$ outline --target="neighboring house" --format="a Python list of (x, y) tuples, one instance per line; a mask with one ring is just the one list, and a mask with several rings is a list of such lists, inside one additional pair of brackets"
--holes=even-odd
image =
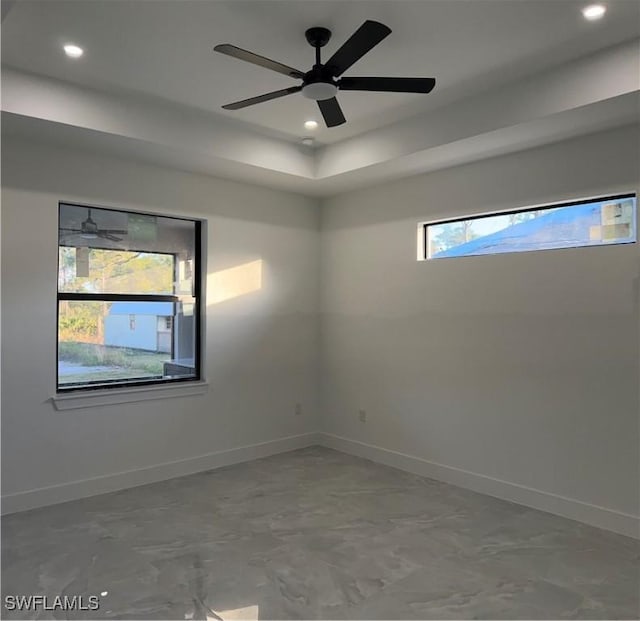
[[(568, 209), (553, 209), (533, 219), (512, 225), (494, 233), (485, 235), (434, 254), (432, 258), (438, 258), (536, 250), (543, 248), (582, 246), (591, 244), (599, 245), (612, 237), (609, 230), (616, 232), (616, 225), (607, 225), (602, 212), (607, 207), (606, 202), (572, 207)], [(616, 235), (620, 237), (628, 236), (631, 229), (625, 229)], [(631, 223), (623, 226), (631, 227)]]
[(111, 306), (109, 313), (105, 319), (105, 345), (124, 347), (152, 351), (171, 353), (173, 306), (172, 302), (114, 302)]

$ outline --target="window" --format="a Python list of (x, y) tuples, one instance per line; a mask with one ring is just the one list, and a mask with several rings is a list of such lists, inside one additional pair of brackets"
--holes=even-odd
[(592, 199), (536, 208), (528, 208), (517, 211), (479, 216), (442, 222), (423, 224), (423, 259), (434, 259), (576, 247), (632, 243), (636, 242), (636, 229), (637, 207), (635, 194), (628, 194), (612, 197)]
[(200, 379), (200, 246), (201, 222), (193, 220), (60, 203), (59, 209), (57, 384), (58, 392)]

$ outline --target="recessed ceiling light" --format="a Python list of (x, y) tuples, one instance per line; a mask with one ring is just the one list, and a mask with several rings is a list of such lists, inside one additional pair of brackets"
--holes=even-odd
[(585, 7), (582, 11), (583, 15), (587, 20), (592, 21), (597, 20), (603, 17), (606, 12), (606, 7), (601, 4), (595, 4)]
[(318, 125), (319, 124), (315, 121), (313, 120), (309, 120), (304, 123), (304, 125), (305, 129), (309, 130), (313, 130), (317, 129)]
[(74, 58), (78, 58), (82, 56), (84, 52), (84, 50), (78, 46), (73, 44), (65, 44), (64, 47), (65, 54), (69, 57)]

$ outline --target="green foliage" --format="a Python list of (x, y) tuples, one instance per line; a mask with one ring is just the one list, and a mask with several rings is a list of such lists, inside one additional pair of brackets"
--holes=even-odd
[(435, 252), (449, 249), (477, 238), (479, 236), (473, 230), (473, 222), (469, 221), (461, 221), (440, 225), (440, 231), (434, 240)]
[(59, 306), (59, 339), (63, 341), (78, 341), (98, 343), (102, 341), (103, 335), (103, 321), (111, 303), (97, 303), (85, 301), (62, 301)]
[(91, 336), (95, 334), (97, 330), (97, 323), (96, 318), (83, 314), (77, 314), (60, 317), (59, 328), (62, 332), (71, 332), (77, 335), (84, 335)]
[(173, 255), (134, 252), (108, 249), (89, 248), (89, 276), (76, 276), (76, 247), (60, 247), (59, 270), (59, 287), (60, 291), (81, 292), (139, 293), (173, 293)]

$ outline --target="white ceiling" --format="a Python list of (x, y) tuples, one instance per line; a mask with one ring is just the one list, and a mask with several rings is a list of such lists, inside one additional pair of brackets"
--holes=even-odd
[[(313, 52), (304, 39), (304, 29), (318, 24), (332, 29), (334, 37), (324, 51), (326, 59), (366, 19), (376, 19), (390, 26), (394, 32), (346, 74), (437, 77), (436, 89), (429, 95), (342, 93), (339, 98), (349, 123), (334, 129), (321, 128), (315, 133), (321, 143), (336, 143), (390, 123), (400, 121), (509, 82), (639, 36), (640, 32), (640, 3), (636, 0), (608, 0), (608, 13), (602, 21), (589, 24), (579, 13), (585, 2), (573, 0), (432, 0), (342, 1), (294, 0), (231, 1), (181, 0), (19, 0), (10, 9), (2, 26), (2, 61), (6, 66), (118, 95), (134, 94), (158, 98), (250, 124), (260, 132), (296, 139), (305, 134), (302, 124), (309, 117), (322, 121), (314, 103), (298, 94), (235, 112), (221, 110), (223, 104), (298, 83), (279, 74), (212, 52), (213, 45), (229, 42), (306, 71), (312, 65)], [(64, 42), (73, 42), (85, 48), (85, 56), (72, 62), (60, 50)]]
[[(606, 0), (608, 11), (603, 20), (589, 24), (580, 14), (586, 0), (396, 0), (379, 1), (256, 0), (3, 0), (2, 45), (2, 138), (46, 142), (176, 169), (225, 177), (319, 197), (625, 125), (640, 125), (640, 0)], [(297, 94), (236, 112), (222, 111), (220, 105), (297, 83), (282, 75), (212, 52), (214, 44), (229, 42), (305, 70), (311, 65), (313, 52), (304, 39), (304, 29), (316, 24), (333, 28), (335, 37), (326, 49), (325, 59), (366, 19), (378, 19), (392, 27), (393, 33), (346, 73), (350, 75), (436, 76), (437, 87), (429, 96), (346, 92), (339, 95), (349, 123), (335, 129), (319, 128), (315, 150), (301, 145), (304, 119), (321, 119), (312, 102)], [(69, 41), (85, 47), (85, 56), (75, 61), (64, 56), (61, 46)]]

